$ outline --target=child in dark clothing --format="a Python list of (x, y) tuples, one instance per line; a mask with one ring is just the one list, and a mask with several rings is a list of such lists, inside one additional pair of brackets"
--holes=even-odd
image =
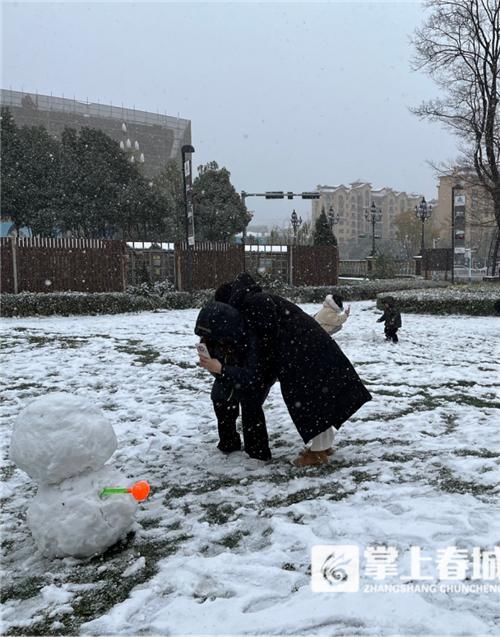
[(383, 300), (384, 313), (376, 322), (385, 322), (385, 327), (384, 331), (386, 340), (396, 343), (398, 342), (397, 330), (402, 326), (401, 316), (399, 311), (396, 306), (395, 299), (392, 297), (388, 297)]

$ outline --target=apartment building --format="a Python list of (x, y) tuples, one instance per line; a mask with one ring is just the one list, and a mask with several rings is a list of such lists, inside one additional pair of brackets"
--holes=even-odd
[(493, 202), (490, 195), (479, 181), (473, 170), (457, 170), (451, 174), (439, 177), (437, 204), (433, 210), (431, 219), (434, 231), (440, 238), (439, 247), (450, 247), (452, 242), (452, 188), (460, 185), (465, 196), (465, 244), (468, 250), (472, 250), (474, 261), (478, 260), (484, 262), (488, 253), (492, 239), (496, 231), (496, 225), (493, 210)]
[(317, 188), (320, 193), (320, 199), (312, 201), (312, 222), (315, 223), (323, 207), (327, 215), (331, 210), (338, 221), (333, 228), (341, 249), (351, 248), (364, 238), (372, 234), (372, 218), (366, 219), (365, 211), (370, 209), (373, 202), (381, 213), (381, 219), (375, 223), (375, 233), (382, 240), (396, 240), (396, 230), (395, 219), (398, 214), (414, 209), (422, 201), (422, 195), (410, 194), (394, 190), (388, 187), (373, 189), (372, 184), (359, 179), (347, 185), (332, 186), (320, 185)]

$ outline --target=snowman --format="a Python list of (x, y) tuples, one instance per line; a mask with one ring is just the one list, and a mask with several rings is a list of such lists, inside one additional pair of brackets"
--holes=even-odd
[(129, 493), (102, 497), (103, 488), (126, 484), (127, 478), (112, 466), (105, 464), (116, 450), (117, 440), (112, 426), (100, 409), (86, 398), (65, 393), (51, 393), (33, 401), (20, 413), (15, 422), (11, 442), (11, 460), (39, 484), (38, 492), (28, 508), (27, 519), (29, 528), (40, 551), (47, 557), (87, 557), (101, 553), (125, 535), (132, 526), (137, 503)]

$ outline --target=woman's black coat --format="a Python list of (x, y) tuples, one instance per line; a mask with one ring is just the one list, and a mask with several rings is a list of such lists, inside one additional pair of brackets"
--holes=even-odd
[(292, 419), (305, 443), (331, 426), (337, 429), (365, 403), (371, 399), (371, 395), (365, 387), (348, 359), (337, 344), (314, 319), (294, 304), (277, 295), (263, 293), (250, 275), (243, 273), (236, 278), (230, 287), (221, 287), (216, 295), (217, 300), (225, 301), (241, 312), (249, 326), (263, 342), (266, 355), (266, 366), (275, 368), (281, 387), (282, 394)]

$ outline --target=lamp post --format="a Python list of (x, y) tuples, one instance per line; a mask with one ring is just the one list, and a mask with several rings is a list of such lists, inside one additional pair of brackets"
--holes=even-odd
[(242, 238), (243, 260), (243, 271), (246, 271), (246, 244), (247, 230), (248, 226), (254, 215), (253, 211), (246, 210), (246, 198), (248, 194), (246, 191), (241, 191), (241, 200), (245, 209), (244, 214), (244, 225), (242, 233)]
[(302, 224), (302, 218), (298, 216), (295, 210), (295, 208), (292, 213), (290, 218), (294, 236), (294, 244), (297, 244), (297, 233), (298, 229)]
[(375, 242), (375, 226), (376, 222), (381, 220), (382, 216), (382, 212), (380, 208), (377, 207), (373, 201), (372, 202), (370, 208), (366, 208), (364, 213), (366, 220), (371, 222), (372, 228), (372, 248), (370, 256), (374, 257), (376, 253)]
[(183, 145), (181, 149), (182, 159), (182, 168), (184, 192), (185, 222), (186, 241), (187, 251), (187, 268), (188, 290), (191, 291), (192, 287), (192, 249), (194, 246), (194, 213), (192, 201), (192, 180), (191, 157), (186, 162), (186, 154), (195, 152), (193, 145)]
[(336, 225), (340, 220), (340, 214), (335, 212), (333, 206), (330, 206), (327, 217), (328, 222), (330, 229), (333, 234), (334, 225)]
[(334, 226), (339, 223), (340, 219), (340, 214), (335, 212), (333, 206), (330, 206), (329, 211), (327, 217), (328, 222), (333, 239), (334, 245), (338, 246), (338, 242), (334, 232)]
[(425, 238), (424, 234), (425, 228), (425, 221), (431, 216), (432, 210), (432, 205), (427, 203), (424, 196), (422, 200), (418, 206), (415, 206), (415, 211), (416, 217), (420, 219), (422, 224), (421, 235), (421, 239), (420, 256), (424, 257), (423, 256), (425, 247)]

